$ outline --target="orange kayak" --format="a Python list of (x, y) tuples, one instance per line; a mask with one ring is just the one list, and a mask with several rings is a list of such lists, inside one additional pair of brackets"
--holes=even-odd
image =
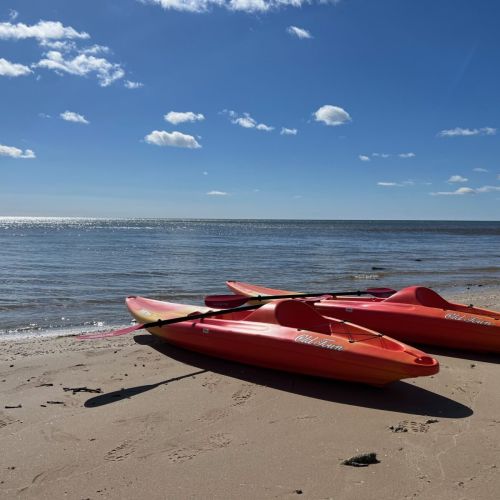
[[(147, 329), (154, 335), (172, 344), (201, 353), (251, 365), (315, 376), (364, 383), (381, 386), (401, 379), (436, 374), (439, 370), (439, 364), (435, 359), (412, 347), (368, 329), (343, 321), (323, 317), (304, 301), (284, 300), (267, 304), (253, 311), (242, 311), (226, 313), (222, 309), (219, 315), (201, 319), (190, 320)], [(139, 297), (130, 297), (125, 300), (130, 313), (139, 323), (149, 323), (161, 319), (169, 319), (214, 310), (209, 308), (165, 302)]]
[[(315, 310), (323, 315), (354, 323), (385, 334), (406, 343), (415, 343), (440, 346), (449, 348), (482, 352), (500, 352), (500, 312), (449, 302), (429, 288), (415, 286), (402, 289), (387, 299), (373, 298), (359, 298), (333, 297), (313, 303)], [(235, 293), (250, 297), (266, 295), (291, 294), (296, 292), (280, 290), (229, 280), (226, 285)]]

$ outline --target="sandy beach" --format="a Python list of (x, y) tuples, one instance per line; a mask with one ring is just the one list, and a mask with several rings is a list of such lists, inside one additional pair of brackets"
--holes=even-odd
[[(357, 499), (364, 498), (483, 499), (496, 498), (500, 487), (500, 394), (498, 388), (500, 357), (427, 348), (442, 364), (437, 376), (403, 381), (382, 389), (270, 371), (209, 358), (168, 346), (146, 333), (82, 343), (71, 337), (0, 343), (0, 440), (0, 494), (1, 498), (74, 499), (119, 498), (268, 498)], [(471, 291), (446, 298), (500, 311), (500, 290), (474, 287)], [(361, 468), (345, 466), (340, 462), (357, 454), (375, 452), (380, 463)]]

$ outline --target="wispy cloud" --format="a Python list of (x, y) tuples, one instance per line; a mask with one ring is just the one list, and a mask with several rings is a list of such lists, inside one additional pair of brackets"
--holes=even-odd
[(486, 185), (488, 186), (483, 186), (478, 188), (462, 187), (454, 191), (449, 191), (433, 192), (429, 194), (431, 195), (436, 196), (440, 195), (449, 196), (459, 195), (457, 196), (465, 195), (487, 193), (492, 192), (496, 192), (500, 191), (500, 186), (492, 186)]
[(468, 179), (459, 175), (452, 175), (448, 180), (447, 182), (450, 183), (463, 183), (468, 181)]
[[(398, 157), (404, 159), (416, 158), (416, 155), (414, 152), (400, 153), (396, 153), (392, 154), (388, 153), (383, 153), (373, 152), (375, 153), (371, 153), (371, 157), (375, 158), (379, 158), (386, 159), (392, 157)], [(359, 155), (359, 159), (363, 161), (369, 161), (370, 159), (368, 155)], [(362, 156), (363, 158), (360, 157)]]
[(229, 193), (223, 191), (213, 190), (208, 192), (207, 191), (206, 195), (211, 196), (227, 196)]
[(203, 114), (199, 113), (195, 113), (190, 111), (186, 112), (181, 112), (171, 111), (163, 116), (166, 121), (176, 125), (177, 124), (187, 122), (203, 121), (205, 118)]
[(32, 38), (39, 40), (60, 39), (87, 39), (91, 36), (85, 32), (79, 32), (72, 27), (66, 27), (61, 22), (45, 21), (41, 21), (34, 25), (27, 25), (23, 23), (14, 24), (10, 22), (6, 22), (0, 23), (0, 39), (9, 40), (18, 40)]
[(484, 172), (482, 173), (488, 172), (488, 170), (484, 168), (478, 167), (471, 169), (475, 172)]
[(10, 9), (9, 12), (9, 19), (10, 21), (14, 21), (18, 16), (19, 15), (18, 11), (14, 10), (15, 9)]
[(296, 128), (290, 128), (282, 127), (280, 133), (280, 135), (297, 135), (298, 131)]
[(300, 39), (311, 39), (312, 37), (311, 33), (307, 30), (296, 26), (289, 26), (286, 31), (291, 35)]
[(136, 89), (140, 88), (144, 86), (144, 84), (140, 82), (136, 82), (128, 80), (127, 79), (124, 83), (124, 86), (128, 89)]
[(72, 58), (65, 59), (64, 55), (58, 51), (49, 51), (44, 58), (34, 65), (33, 67), (50, 69), (60, 74), (63, 73), (80, 76), (87, 76), (93, 74), (96, 76), (100, 86), (105, 87), (109, 86), (115, 81), (124, 77), (125, 73), (120, 64), (110, 62), (104, 58), (98, 58), (94, 56), (81, 53)]
[(495, 135), (497, 131), (497, 128), (488, 127), (469, 129), (471, 128), (463, 128), (457, 127), (453, 129), (449, 129), (441, 130), (437, 135), (440, 137), (448, 137), (467, 136), (490, 135)]
[(33, 72), (28, 66), (20, 64), (11, 62), (3, 58), (0, 58), (0, 76), (16, 77), (21, 76), (25, 76)]
[(67, 111), (65, 111), (59, 115), (61, 119), (71, 122), (83, 124), (89, 124), (90, 122), (82, 115), (75, 112)]
[(377, 182), (377, 185), (383, 187), (406, 187), (411, 186), (415, 184), (413, 180), (406, 180), (408, 181), (399, 182), (395, 182), (381, 181)]
[(5, 156), (10, 157), (16, 159), (32, 159), (36, 158), (35, 153), (30, 149), (23, 150), (16, 147), (3, 145), (0, 144), (0, 156)]
[(340, 107), (327, 104), (322, 106), (316, 111), (313, 114), (315, 118), (315, 121), (322, 122), (329, 126), (337, 126), (342, 125), (351, 121), (352, 119), (347, 111)]
[(251, 129), (255, 129), (268, 132), (273, 131), (275, 127), (267, 125), (263, 123), (258, 123), (250, 114), (245, 112), (241, 115), (232, 110), (223, 110), (222, 113), (228, 115), (230, 119), (231, 123), (238, 125), (244, 128)]
[(144, 138), (147, 143), (159, 146), (166, 146), (183, 148), (194, 149), (200, 148), (202, 147), (193, 136), (176, 131), (170, 132), (154, 130)]
[[(300, 7), (304, 4), (310, 3), (310, 0), (142, 0), (143, 3), (155, 4), (167, 9), (197, 13), (209, 12), (212, 7), (218, 7), (225, 8), (232, 11), (239, 11), (249, 13), (261, 13), (286, 7)], [(326, 3), (337, 4), (341, 0), (317, 0), (318, 4)]]
[[(476, 189), (477, 194), (478, 193), (482, 193), (495, 192), (500, 191), (500, 186), (491, 186), (487, 185)], [(500, 179), (500, 175), (498, 179), (499, 181)]]

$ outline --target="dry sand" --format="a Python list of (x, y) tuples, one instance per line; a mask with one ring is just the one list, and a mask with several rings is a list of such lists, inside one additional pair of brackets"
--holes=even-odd
[[(215, 498), (402, 499), (497, 499), (500, 488), (500, 356), (474, 355), (426, 348), (440, 360), (441, 368), (439, 375), (396, 383), (384, 389), (309, 378), (239, 365), (198, 355), (165, 345), (147, 334), (82, 343), (71, 337), (0, 344), (0, 497), (50, 499), (144, 498), (153, 499)], [(465, 302), (500, 310), (500, 290), (477, 289), (458, 298)], [(358, 469), (340, 464), (342, 460), (364, 452), (376, 452), (381, 463)]]

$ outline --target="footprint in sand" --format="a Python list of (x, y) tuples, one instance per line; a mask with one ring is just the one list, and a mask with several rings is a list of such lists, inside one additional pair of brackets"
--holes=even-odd
[(211, 393), (215, 391), (220, 383), (221, 382), (221, 378), (213, 374), (208, 374), (210, 375), (205, 376), (203, 381), (201, 385), (205, 388)]
[(254, 394), (254, 387), (250, 384), (245, 384), (237, 391), (232, 395), (233, 406), (240, 406), (246, 403)]
[(233, 439), (231, 435), (226, 433), (218, 433), (209, 437), (209, 446), (204, 450), (208, 451), (216, 449), (228, 447), (231, 443)]
[(428, 432), (430, 425), (439, 421), (436, 419), (429, 419), (424, 422), (420, 422), (412, 421), (405, 420), (400, 422), (395, 426), (390, 426), (389, 428), (392, 432), (396, 433), (405, 432), (420, 433), (424, 433)]
[(175, 448), (170, 450), (167, 455), (170, 462), (175, 463), (182, 463), (193, 459), (201, 454), (225, 448), (231, 445), (233, 438), (230, 434), (224, 433), (218, 433), (211, 435), (208, 439), (208, 443), (199, 443), (189, 448)]
[(175, 463), (179, 463), (184, 462), (190, 460), (194, 458), (202, 452), (202, 450), (196, 449), (189, 449), (179, 448), (175, 449), (168, 453), (168, 458), (170, 462)]
[(225, 409), (213, 409), (208, 411), (204, 414), (197, 420), (200, 422), (213, 423), (219, 421), (223, 419), (229, 415), (229, 410)]
[(112, 462), (125, 460), (130, 455), (135, 452), (135, 448), (130, 441), (125, 441), (125, 442), (113, 449), (107, 452), (104, 458), (107, 461), (112, 461)]

